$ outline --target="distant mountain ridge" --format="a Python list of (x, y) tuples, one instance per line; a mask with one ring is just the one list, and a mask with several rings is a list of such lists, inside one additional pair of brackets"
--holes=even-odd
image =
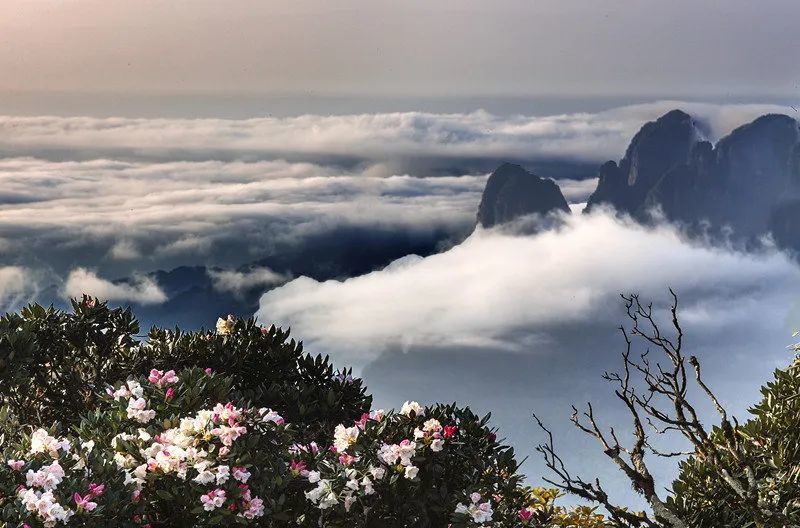
[[(703, 125), (686, 113), (676, 109), (643, 126), (633, 138), (622, 159), (605, 163), (599, 168), (597, 188), (590, 197), (584, 212), (590, 212), (600, 207), (609, 207), (644, 223), (654, 221), (653, 211), (661, 212), (658, 217), (680, 224), (689, 231), (729, 237), (746, 242), (753, 242), (766, 235), (772, 235), (780, 247), (800, 251), (800, 129), (798, 121), (787, 115), (767, 114), (736, 129), (714, 145), (705, 139), (707, 135)], [(564, 208), (548, 197), (553, 193), (549, 187), (537, 187), (539, 180), (553, 182), (528, 174), (529, 184), (515, 183), (513, 192), (498, 192), (494, 180), (503, 181), (496, 173), (510, 170), (503, 164), (489, 179), (478, 214), (479, 222), (486, 226), (485, 218), (493, 219), (492, 225), (509, 221), (526, 214), (547, 212)], [(505, 213), (488, 217), (484, 202), (491, 204), (490, 210)], [(519, 167), (514, 176), (518, 180), (525, 178)], [(516, 192), (526, 188), (531, 192)]]
[[(585, 212), (608, 206), (645, 224), (654, 221), (653, 211), (658, 209), (666, 220), (681, 224), (688, 231), (753, 241), (770, 233), (781, 247), (800, 251), (800, 129), (796, 120), (786, 115), (766, 115), (736, 129), (714, 145), (708, 141), (704, 125), (682, 110), (674, 110), (642, 126), (618, 162), (610, 161), (600, 167), (597, 187), (588, 200)], [(386, 229), (349, 228), (315, 238), (300, 246), (287, 246), (237, 269), (243, 273), (255, 267), (265, 267), (294, 277), (308, 276), (316, 280), (342, 279), (369, 273), (411, 253), (424, 256), (441, 251), (444, 246), (462, 239), (445, 232), (433, 232), (413, 235)], [(260, 296), (270, 287), (253, 287), (235, 294), (217, 289), (207, 266), (193, 266), (148, 274), (166, 292), (167, 302), (138, 308), (146, 326), (166, 319), (188, 328), (212, 325), (220, 310), (246, 316), (256, 311)], [(489, 176), (477, 212), (477, 224), (487, 229), (511, 222), (521, 217), (571, 214), (568, 203), (557, 184), (516, 164), (503, 163)], [(538, 165), (536, 172), (548, 170)]]

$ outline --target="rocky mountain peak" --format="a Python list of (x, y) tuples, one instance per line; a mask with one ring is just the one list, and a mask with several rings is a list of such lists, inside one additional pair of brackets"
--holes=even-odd
[(523, 216), (533, 214), (545, 215), (554, 211), (561, 211), (569, 213), (569, 207), (563, 195), (555, 182), (549, 179), (542, 178), (526, 170), (522, 166), (505, 162), (490, 175), (483, 193), (477, 216), (478, 223), (485, 228), (509, 222)]

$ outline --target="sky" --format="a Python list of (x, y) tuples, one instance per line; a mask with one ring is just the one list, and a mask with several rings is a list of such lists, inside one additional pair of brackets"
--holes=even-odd
[(551, 0), (407, 0), (403, 1), (321, 0), (294, 2), (271, 0), (17, 0), (0, 3), (0, 113), (150, 114), (167, 112), (187, 114), (300, 113), (311, 110), (334, 112), (369, 107), (371, 99), (392, 99), (394, 110), (420, 102), (445, 107), (460, 99), (463, 104), (502, 107), (498, 102), (511, 97), (507, 112), (518, 106), (554, 108), (578, 97), (587, 105), (599, 97), (632, 102), (653, 97), (711, 98), (721, 102), (757, 99), (784, 102), (796, 101), (800, 77), (792, 50), (800, 49), (800, 34), (795, 30), (800, 8), (793, 0), (748, 1), (675, 0), (668, 2), (617, 0), (598, 2)]

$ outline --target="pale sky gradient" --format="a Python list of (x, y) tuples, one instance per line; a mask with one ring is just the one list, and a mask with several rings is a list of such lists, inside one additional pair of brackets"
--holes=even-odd
[(762, 97), (792, 99), (800, 90), (800, 66), (795, 55), (800, 46), (800, 4), (794, 0), (672, 0), (668, 2), (639, 0), (572, 1), (558, 0), (7, 0), (0, 3), (0, 91), (7, 96), (2, 112), (17, 100), (30, 102), (64, 93), (148, 97), (173, 97), (188, 94), (227, 98), (274, 96), (427, 97), (509, 96)]

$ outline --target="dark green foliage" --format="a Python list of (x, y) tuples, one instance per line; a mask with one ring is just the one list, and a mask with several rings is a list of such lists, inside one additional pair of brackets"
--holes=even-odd
[(288, 422), (295, 424), (303, 441), (322, 441), (328, 438), (336, 424), (353, 421), (369, 410), (372, 402), (361, 380), (352, 378), (350, 371), (336, 371), (327, 356), (304, 354), (302, 345), (289, 337), (289, 332), (274, 327), (262, 328), (251, 319), (236, 322), (230, 334), (222, 335), (206, 332), (186, 332), (153, 328), (148, 337), (148, 343), (139, 350), (141, 364), (150, 364), (160, 369), (179, 369), (196, 366), (231, 376), (242, 397), (257, 406), (265, 406), (279, 410)]
[[(426, 448), (418, 449), (412, 463), (420, 469), (416, 479), (404, 478), (404, 468), (401, 464), (387, 467), (387, 478), (374, 480), (376, 494), (360, 498), (348, 511), (340, 505), (320, 511), (320, 517), (308, 514), (303, 526), (341, 528), (359, 526), (365, 528), (428, 528), (474, 526), (467, 517), (453, 515), (458, 503), (469, 502), (469, 493), (478, 492), (484, 497), (503, 497), (502, 504), (495, 504), (494, 526), (518, 526), (518, 512), (526, 504), (527, 490), (521, 487), (524, 476), (518, 473), (519, 466), (513, 449), (502, 443), (489, 425), (490, 415), (480, 417), (468, 408), (459, 407), (455, 403), (447, 405), (439, 404), (426, 408), (424, 416), (389, 413), (382, 421), (367, 420), (355, 444), (347, 450), (359, 459), (351, 469), (381, 465), (377, 449), (384, 444), (398, 444), (405, 439), (415, 439), (414, 430), (422, 428), (425, 421), (434, 420), (445, 426), (452, 426), (456, 432), (445, 440), (444, 447), (439, 453)], [(337, 460), (338, 454), (323, 450), (315, 455), (299, 455), (308, 465), (321, 471), (323, 478), (331, 479), (337, 489), (344, 488), (348, 480), (347, 469)], [(418, 444), (425, 445), (425, 440), (416, 438)]]
[(72, 424), (77, 422), (81, 414), (95, 405), (97, 390), (102, 390), (107, 383), (127, 377), (130, 365), (131, 351), (136, 345), (135, 335), (139, 332), (139, 326), (129, 309), (108, 309), (106, 305), (85, 299), (83, 303), (73, 301), (73, 314), (32, 304), (18, 313), (9, 313), (0, 319), (0, 403), (9, 405), (20, 421), (29, 424), (49, 424), (56, 420)]
[(114, 308), (90, 298), (72, 302), (72, 313), (35, 305), (28, 306), (19, 313), (9, 313), (0, 319), (0, 405), (8, 405), (20, 421), (33, 426), (48, 425), (57, 420), (68, 426), (77, 424), (81, 416), (95, 408), (98, 394), (108, 385), (131, 375), (145, 374), (152, 368), (164, 370), (194, 367), (207, 368), (232, 377), (235, 391), (254, 405), (278, 409), (289, 422), (300, 424), (300, 439), (320, 440), (329, 435), (336, 424), (353, 420), (370, 409), (371, 399), (360, 379), (352, 379), (350, 371), (336, 372), (327, 357), (311, 356), (303, 351), (302, 345), (289, 337), (289, 332), (274, 327), (262, 328), (253, 319), (236, 321), (230, 333), (223, 335), (208, 331), (191, 332), (153, 328), (145, 341), (139, 340), (139, 325), (129, 309)]
[[(754, 417), (736, 429), (742, 441), (742, 452), (735, 458), (728, 453), (718, 465), (698, 457), (692, 457), (682, 463), (680, 477), (673, 483), (674, 497), (670, 506), (696, 528), (742, 528), (759, 526), (780, 527), (786, 525), (787, 518), (794, 525), (800, 525), (800, 357), (786, 370), (776, 370), (774, 380), (762, 387), (763, 400), (749, 411)], [(765, 513), (765, 522), (758, 523), (731, 486), (720, 477), (721, 470), (725, 469), (737, 480), (747, 483), (746, 467), (752, 468), (758, 491), (756, 501), (762, 511), (778, 512), (784, 519), (772, 519)], [(713, 434), (718, 440), (722, 433), (718, 428)]]

